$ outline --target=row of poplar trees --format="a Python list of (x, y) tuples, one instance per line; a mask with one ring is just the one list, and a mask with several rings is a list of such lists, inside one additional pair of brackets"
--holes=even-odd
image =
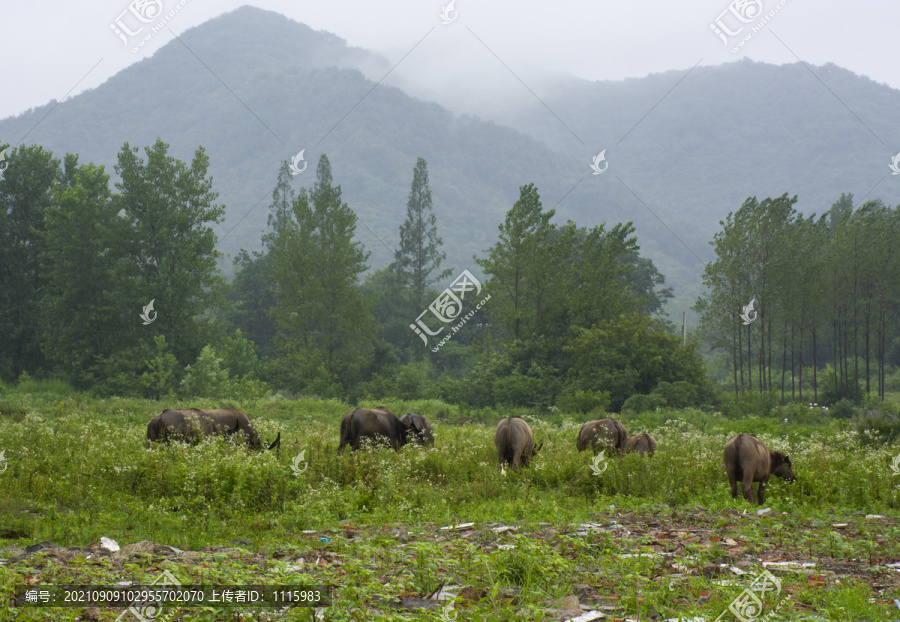
[[(736, 213), (730, 213), (712, 242), (718, 259), (707, 265), (703, 278), (707, 291), (693, 307), (701, 314), (701, 328), (715, 346), (728, 352), (730, 379), (736, 394), (748, 391), (779, 391), (782, 400), (795, 399), (829, 403), (845, 397), (858, 403), (870, 392), (884, 399), (886, 371), (897, 362), (898, 306), (900, 294), (900, 208), (889, 209), (879, 200), (870, 200), (854, 209), (852, 195), (842, 195), (824, 215), (805, 217), (793, 208), (798, 198), (785, 195), (775, 198), (748, 198)], [(755, 316), (750, 312), (742, 321), (740, 313), (753, 299)]]

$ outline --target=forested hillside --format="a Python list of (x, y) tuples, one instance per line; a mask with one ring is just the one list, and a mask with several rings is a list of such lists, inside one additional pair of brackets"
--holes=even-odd
[[(392, 65), (387, 60), (274, 13), (246, 6), (192, 29), (92, 91), (0, 122), (0, 137), (10, 143), (40, 144), (56, 153), (78, 153), (82, 159), (111, 168), (121, 144), (150, 145), (159, 137), (184, 161), (202, 144), (210, 158), (210, 172), (225, 209), (225, 220), (215, 227), (219, 249), (233, 256), (242, 248), (258, 249), (266, 221), (265, 206), (282, 163), (302, 150), (309, 167), (294, 183), (306, 185), (318, 156), (327, 152), (346, 199), (360, 216), (359, 235), (371, 252), (371, 267), (382, 268), (391, 260), (404, 210), (407, 176), (419, 156), (429, 162), (435, 213), (440, 224), (449, 266), (479, 271), (471, 258), (491, 244), (502, 216), (523, 184), (535, 182), (560, 225), (570, 219), (583, 226), (634, 221), (644, 254), (655, 260), (674, 292), (672, 315), (678, 317), (701, 292), (700, 275), (713, 256), (708, 243), (722, 218), (750, 196), (798, 195), (798, 209), (821, 214), (845, 191), (865, 200), (879, 198), (889, 206), (900, 200), (900, 187), (887, 167), (900, 142), (900, 92), (833, 66), (769, 65), (750, 61), (671, 72), (618, 82), (586, 82), (566, 75), (527, 84), (542, 100), (538, 101), (510, 75), (512, 98), (484, 111), (420, 101), (413, 80), (401, 81), (413, 96), (378, 82)], [(591, 175), (590, 160), (605, 148), (609, 168), (602, 176)], [(447, 92), (465, 90), (462, 85), (447, 85)]]

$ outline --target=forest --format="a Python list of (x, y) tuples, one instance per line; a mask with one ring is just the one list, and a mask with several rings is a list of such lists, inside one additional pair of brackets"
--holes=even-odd
[[(119, 153), (114, 188), (104, 167), (80, 163), (73, 153), (59, 159), (39, 145), (13, 148), (0, 187), (0, 325), (0, 379), (7, 383), (31, 379), (53, 379), (100, 397), (249, 399), (275, 393), (357, 401), (367, 399), (439, 399), (473, 408), (511, 407), (564, 410), (568, 412), (619, 411), (628, 404), (768, 411), (788, 402), (873, 408), (897, 387), (897, 300), (900, 266), (895, 249), (899, 214), (876, 198), (854, 208), (851, 195), (842, 195), (821, 217), (802, 215), (792, 208), (797, 197), (749, 198), (724, 220), (712, 243), (717, 258), (704, 269), (705, 292), (693, 306), (701, 317), (700, 329), (681, 332), (662, 313), (673, 293), (651, 260), (643, 256), (631, 222), (589, 227), (554, 222), (554, 210), (544, 209), (537, 186), (526, 184), (498, 227), (497, 241), (467, 266), (447, 266), (424, 159), (419, 158), (411, 174), (405, 219), (393, 240), (372, 239), (344, 199), (326, 154), (319, 158), (312, 187), (296, 186), (287, 161), (277, 174), (260, 251), (243, 250), (234, 258), (235, 276), (229, 283), (219, 269), (214, 227), (223, 217), (202, 145), (188, 164), (169, 155), (167, 144), (160, 140), (142, 149), (125, 144)], [(454, 285), (476, 265), (485, 282), (477, 282), (479, 308)], [(393, 263), (376, 270), (367, 263), (371, 245), (393, 243)]]

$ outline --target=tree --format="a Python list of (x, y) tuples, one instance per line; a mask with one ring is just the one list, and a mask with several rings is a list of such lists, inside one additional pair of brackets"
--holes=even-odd
[(127, 259), (118, 266), (127, 283), (117, 294), (122, 304), (120, 314), (131, 322), (143, 305), (154, 299), (158, 320), (132, 336), (139, 341), (149, 339), (158, 334), (169, 334), (177, 358), (183, 363), (192, 358), (209, 337), (204, 322), (198, 320), (202, 315), (208, 317), (221, 301), (224, 283), (216, 273), (216, 261), (220, 254), (215, 249), (216, 236), (209, 224), (222, 222), (224, 207), (216, 204), (217, 193), (212, 190), (212, 181), (207, 175), (209, 160), (202, 146), (196, 150), (190, 166), (168, 155), (168, 145), (158, 139), (152, 147), (145, 148), (146, 162), (139, 157), (138, 149), (125, 144), (119, 154), (116, 169), (122, 180), (115, 186), (120, 192), (113, 197), (115, 210), (122, 215), (118, 233)]
[(168, 351), (168, 346), (164, 335), (159, 335), (154, 338), (156, 349), (156, 357), (144, 362), (148, 370), (141, 375), (141, 384), (153, 394), (157, 401), (161, 401), (162, 397), (173, 395), (174, 373), (178, 363), (176, 357)]
[(276, 288), (275, 316), (279, 331), (279, 340), (286, 353), (294, 374), (290, 381), (331, 387), (338, 378), (346, 385), (357, 377), (374, 331), (370, 306), (359, 288), (360, 275), (367, 269), (367, 253), (359, 242), (354, 241), (357, 217), (341, 197), (341, 187), (333, 185), (330, 162), (322, 154), (317, 167), (317, 181), (309, 191), (301, 191), (293, 202), (292, 216), (281, 228), (266, 235), (272, 261), (271, 272)]
[(567, 350), (573, 358), (573, 366), (570, 375), (570, 390), (608, 391), (613, 409), (618, 410), (630, 395), (648, 393), (661, 382), (685, 381), (697, 387), (705, 388), (707, 384), (705, 368), (702, 360), (694, 347), (682, 347), (680, 336), (670, 333), (662, 321), (635, 313), (600, 322), (596, 327), (589, 329), (574, 329)]
[(275, 323), (271, 313), (276, 301), (274, 284), (271, 279), (271, 257), (267, 251), (263, 253), (256, 251), (251, 255), (243, 248), (234, 260), (236, 270), (229, 295), (232, 305), (227, 314), (230, 323), (239, 330), (247, 334), (248, 338), (258, 346), (264, 355), (273, 354), (271, 344), (275, 334)]
[(46, 231), (43, 263), (46, 267), (47, 283), (41, 303), (43, 324), (54, 327), (43, 332), (42, 348), (53, 369), (77, 385), (84, 382), (84, 375), (97, 356), (108, 356), (115, 350), (118, 337), (116, 331), (125, 329), (116, 313), (116, 292), (119, 288), (115, 275), (116, 264), (120, 261), (122, 248), (115, 239), (117, 212), (110, 198), (109, 177), (102, 166), (88, 165), (77, 166), (77, 157), (70, 154), (65, 159), (66, 181), (55, 181), (52, 191), (52, 203), (45, 212)]
[(499, 226), (499, 240), (488, 252), (488, 258), (475, 260), (490, 277), (488, 290), (492, 292), (491, 309), (492, 319), (503, 326), (513, 340), (528, 339), (545, 334), (550, 325), (549, 295), (560, 272), (564, 244), (552, 245), (551, 240), (556, 228), (550, 222), (555, 210), (544, 212), (535, 184), (520, 186), (520, 197), (506, 215), (505, 222)]
[(394, 268), (402, 284), (412, 289), (417, 307), (423, 307), (426, 302), (426, 290), (432, 284), (448, 277), (453, 271), (448, 268), (431, 277), (432, 273), (440, 269), (440, 264), (447, 255), (439, 250), (442, 242), (437, 233), (436, 217), (432, 210), (432, 197), (428, 182), (428, 174), (426, 161), (419, 157), (414, 169), (412, 185), (408, 199), (406, 220), (400, 227), (400, 246), (395, 252)]
[(47, 279), (45, 265), (44, 214), (51, 202), (51, 187), (60, 177), (60, 162), (41, 146), (12, 148), (7, 159), (8, 165), (0, 180), (0, 324), (0, 375), (10, 379), (16, 378), (24, 371), (37, 372), (45, 366), (40, 345), (40, 331), (37, 319), (42, 316), (40, 306)]

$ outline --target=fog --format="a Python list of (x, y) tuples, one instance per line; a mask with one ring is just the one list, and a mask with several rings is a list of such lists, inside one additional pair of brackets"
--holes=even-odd
[[(510, 97), (533, 97), (541, 88), (551, 88), (553, 74), (567, 74), (589, 80), (618, 80), (671, 70), (686, 70), (698, 63), (712, 66), (745, 58), (779, 64), (801, 60), (817, 65), (832, 63), (900, 89), (900, 72), (892, 46), (895, 25), (900, 23), (900, 4), (881, 0), (849, 7), (834, 0), (812, 3), (799, 0), (766, 0), (746, 5), (744, 10), (762, 9), (757, 15), (773, 17), (742, 47), (733, 53), (734, 43), (754, 26), (736, 21), (724, 0), (706, 0), (683, 3), (654, 1), (637, 3), (572, 1), (562, 6), (533, 1), (455, 2), (452, 22), (443, 25), (440, 13), (448, 1), (385, 0), (380, 2), (300, 2), (284, 0), (205, 2), (201, 0), (153, 0), (163, 15), (175, 12), (162, 29), (135, 53), (109, 27), (130, 8), (125, 0), (105, 0), (84, 4), (54, 0), (40, 3), (7, 3), (0, 28), (4, 56), (0, 71), (0, 119), (55, 100), (61, 100), (97, 86), (122, 69), (149, 56), (182, 32), (246, 3), (277, 12), (317, 29), (332, 32), (353, 45), (380, 53), (385, 62), (370, 69), (368, 77), (403, 88), (417, 97), (437, 100), (460, 112), (480, 110), (496, 116)], [(747, 27), (725, 44), (709, 27), (725, 12), (722, 22), (730, 28)], [(16, 142), (21, 137), (3, 137)]]

